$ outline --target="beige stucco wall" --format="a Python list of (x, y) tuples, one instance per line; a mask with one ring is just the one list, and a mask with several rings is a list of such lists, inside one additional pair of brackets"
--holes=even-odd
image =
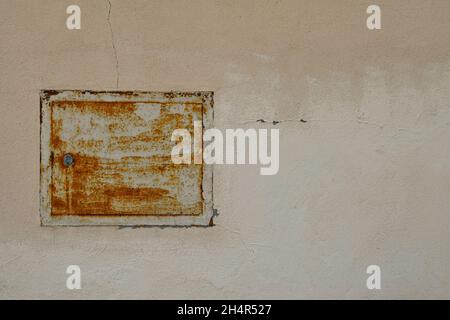
[[(280, 170), (277, 176), (260, 176), (258, 166), (215, 166), (214, 198), (219, 214), (214, 228), (131, 228), (95, 227), (52, 228), (39, 226), (39, 92), (40, 88), (116, 90), (116, 62), (108, 19), (109, 1), (0, 1), (0, 139), (0, 298), (380, 298), (450, 298), (450, 41), (450, 2), (445, 0), (342, 1), (125, 1), (111, 0), (110, 20), (117, 55), (120, 90), (214, 90), (216, 128), (280, 128)], [(369, 31), (365, 25), (367, 5), (377, 3), (382, 8), (382, 31)], [(66, 266), (77, 263), (82, 269), (82, 290), (66, 290)], [(82, 11), (82, 29), (74, 32), (65, 27), (67, 5), (78, 4)], [(366, 268), (371, 263), (382, 267), (382, 290), (366, 289)], [(276, 125), (255, 123), (256, 119), (289, 120)]]

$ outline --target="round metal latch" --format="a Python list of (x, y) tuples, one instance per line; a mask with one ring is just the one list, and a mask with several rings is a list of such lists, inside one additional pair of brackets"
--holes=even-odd
[(65, 154), (63, 158), (63, 162), (65, 166), (72, 166), (74, 162), (74, 159), (72, 155), (70, 154)]

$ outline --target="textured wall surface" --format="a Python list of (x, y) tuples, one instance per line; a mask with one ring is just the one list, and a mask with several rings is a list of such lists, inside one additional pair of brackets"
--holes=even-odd
[[(205, 1), (24, 1), (0, 0), (0, 103), (1, 107), (0, 128), (0, 298), (373, 298), (450, 298), (450, 41), (450, 2), (445, 0), (421, 1), (376, 1), (382, 9), (382, 30), (370, 31), (366, 28), (366, 8), (372, 1)], [(215, 126), (220, 129), (241, 127), (280, 128), (280, 172), (274, 176), (259, 176), (259, 166), (227, 165), (214, 167), (214, 201), (219, 213), (212, 228), (186, 228), (40, 227), (39, 220), (39, 89), (60, 89), (185, 91), (208, 90), (215, 91)], [(82, 290), (66, 290), (66, 267), (72, 263), (82, 267)], [(66, 30), (66, 7), (70, 4), (79, 4), (82, 12), (82, 30)], [(382, 269), (382, 290), (366, 289), (366, 266), (377, 263)]]

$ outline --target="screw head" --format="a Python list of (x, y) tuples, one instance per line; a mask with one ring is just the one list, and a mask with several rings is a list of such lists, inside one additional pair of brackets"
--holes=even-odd
[(63, 158), (63, 162), (65, 166), (69, 166), (73, 165), (74, 161), (74, 159), (72, 155), (70, 154), (65, 154)]

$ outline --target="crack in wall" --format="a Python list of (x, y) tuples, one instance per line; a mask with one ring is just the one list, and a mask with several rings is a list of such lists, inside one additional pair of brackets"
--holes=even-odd
[(277, 120), (271, 120), (259, 119), (255, 122), (267, 123), (271, 122), (273, 125), (276, 125), (283, 122), (297, 122), (306, 123), (307, 121), (303, 119), (295, 119)]
[(268, 120), (261, 118), (260, 119), (252, 120), (246, 120), (240, 123), (242, 124), (246, 124), (255, 122), (264, 123), (271, 123), (272, 125), (276, 125), (285, 122), (294, 122), (307, 123), (308, 121), (304, 119), (300, 118), (301, 119), (286, 119), (272, 120)]
[(119, 76), (120, 78), (119, 69), (119, 62), (116, 48), (115, 43), (114, 35), (112, 26), (110, 18), (112, 5), (110, 1), (111, 0), (107, 0), (109, 6), (107, 19), (110, 31), (111, 36), (111, 40), (112, 46), (114, 53), (116, 64), (115, 63), (116, 77), (116, 89), (118, 89), (119, 85)]

